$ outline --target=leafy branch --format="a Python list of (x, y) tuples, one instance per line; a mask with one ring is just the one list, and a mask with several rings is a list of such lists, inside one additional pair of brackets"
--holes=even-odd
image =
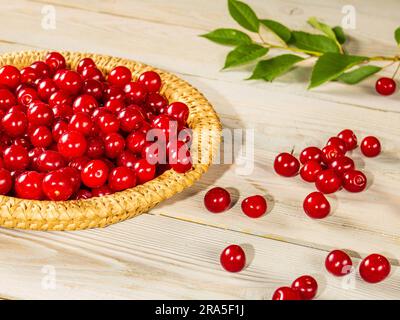
[[(217, 29), (201, 36), (217, 43), (235, 47), (226, 57), (224, 69), (235, 67), (256, 61), (258, 61), (249, 79), (262, 79), (266, 81), (272, 81), (278, 77), (292, 70), (299, 62), (311, 58), (317, 59), (312, 72), (309, 88), (313, 88), (333, 80), (349, 84), (356, 84), (380, 71), (382, 67), (370, 64), (375, 61), (383, 61), (390, 62), (386, 67), (396, 63), (400, 65), (400, 55), (392, 56), (374, 56), (370, 57), (353, 55), (348, 54), (344, 48), (347, 38), (341, 26), (331, 27), (313, 17), (307, 21), (318, 33), (316, 34), (291, 30), (280, 22), (268, 19), (259, 19), (256, 14), (246, 3), (236, 0), (228, 0), (228, 8), (231, 16), (242, 28), (252, 32), (252, 37), (240, 30), (225, 28)], [(282, 51), (286, 51), (286, 53), (263, 60), (259, 60), (275, 49)], [(400, 47), (400, 26), (394, 33), (395, 41)]]

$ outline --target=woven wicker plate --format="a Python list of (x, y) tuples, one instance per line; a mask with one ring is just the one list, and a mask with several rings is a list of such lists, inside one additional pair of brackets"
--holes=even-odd
[[(201, 162), (194, 164), (193, 169), (184, 174), (178, 174), (172, 170), (168, 170), (160, 176), (146, 183), (127, 190), (110, 195), (83, 200), (59, 201), (34, 201), (5, 196), (0, 196), (0, 226), (11, 228), (38, 230), (77, 230), (89, 228), (102, 227), (125, 220), (146, 212), (162, 201), (190, 186), (206, 172), (219, 145), (221, 130), (221, 125), (217, 115), (210, 104), (201, 93), (186, 82), (174, 75), (131, 60), (116, 58), (104, 55), (67, 52), (62, 52), (66, 59), (68, 66), (74, 69), (81, 58), (86, 57), (91, 57), (103, 73), (108, 74), (116, 65), (124, 65), (130, 69), (135, 80), (143, 71), (154, 70), (160, 74), (163, 84), (161, 91), (169, 101), (180, 101), (186, 103), (190, 110), (188, 125), (193, 130), (195, 151), (192, 149), (192, 154), (196, 153)], [(37, 60), (42, 60), (47, 52), (41, 51), (25, 51), (0, 55), (0, 66), (10, 64), (20, 68), (27, 66)]]

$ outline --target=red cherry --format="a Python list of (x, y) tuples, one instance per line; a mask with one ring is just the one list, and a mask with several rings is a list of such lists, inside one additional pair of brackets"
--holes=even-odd
[(20, 81), (22, 84), (33, 85), (34, 85), (37, 80), (41, 77), (40, 73), (35, 69), (29, 66), (22, 69), (21, 68), (20, 75)]
[(80, 157), (72, 159), (69, 163), (68, 166), (76, 169), (79, 171), (82, 171), (83, 169), (90, 160), (90, 158), (85, 156), (81, 157)]
[(101, 82), (97, 80), (92, 79), (88, 79), (83, 82), (82, 88), (81, 90), (82, 94), (87, 94), (93, 96), (97, 101), (101, 100), (103, 93), (103, 86)]
[(118, 131), (120, 127), (120, 122), (116, 116), (110, 113), (105, 113), (97, 117), (96, 122), (96, 123), (98, 127), (102, 132), (106, 134), (119, 132)]
[(6, 86), (7, 87), (11, 89), (15, 89), (20, 83), (20, 71), (14, 66), (8, 65), (6, 65), (0, 68), (0, 85)]
[(129, 134), (126, 140), (127, 148), (134, 153), (139, 154), (141, 153), (145, 145), (146, 141), (146, 135), (140, 132), (131, 132), (133, 133)]
[(79, 96), (74, 100), (73, 105), (73, 112), (76, 113), (80, 112), (85, 113), (91, 114), (94, 110), (98, 108), (98, 103), (96, 99), (91, 95), (85, 94)]
[(66, 92), (60, 90), (58, 91), (57, 91), (52, 94), (51, 95), (48, 101), (50, 107), (53, 108), (58, 105), (69, 105), (73, 102), (71, 101), (72, 99), (70, 95)]
[(10, 112), (5, 115), (1, 121), (1, 123), (2, 127), (7, 134), (12, 137), (16, 137), (24, 135), (27, 131), (28, 123), (26, 115), (21, 111), (13, 111), (15, 112)]
[(127, 84), (132, 80), (132, 76), (131, 71), (126, 67), (122, 66), (118, 66), (113, 69), (112, 69), (107, 78), (108, 82), (114, 85), (121, 86), (123, 86)]
[(204, 197), (204, 204), (207, 209), (211, 212), (216, 213), (220, 213), (230, 208), (231, 203), (231, 199), (230, 195), (228, 191), (220, 187), (214, 187), (207, 192)]
[(345, 172), (351, 169), (353, 169), (355, 168), (355, 164), (353, 160), (350, 158), (345, 156), (340, 158), (339, 158), (331, 163), (330, 166), (335, 172), (338, 176), (342, 178)]
[(7, 110), (18, 102), (17, 101), (14, 96), (9, 90), (0, 88), (0, 109), (5, 111), (9, 111)]
[(156, 114), (167, 113), (166, 110), (168, 103), (167, 99), (161, 95), (157, 93), (149, 93), (147, 97), (146, 104), (149, 109)]
[(364, 138), (361, 143), (361, 150), (364, 155), (368, 157), (374, 157), (380, 154), (381, 150), (381, 146), (380, 142), (376, 137), (372, 136), (367, 136), (369, 137)]
[(351, 169), (351, 170), (346, 171), (343, 176), (343, 185), (344, 189), (350, 192), (354, 193), (364, 191), (367, 185), (367, 179), (365, 175), (360, 171)]
[(315, 182), (317, 176), (323, 169), (320, 163), (314, 160), (308, 160), (301, 169), (300, 171), (300, 175), (302, 179), (308, 182)]
[(298, 172), (300, 167), (300, 164), (298, 160), (292, 155), (288, 153), (281, 153), (275, 158), (274, 165), (275, 172), (282, 176), (289, 177), (295, 176)]
[(77, 200), (82, 200), (92, 198), (93, 196), (92, 192), (91, 192), (88, 190), (85, 189), (81, 189), (75, 194), (74, 199)]
[(160, 77), (159, 74), (153, 71), (148, 71), (141, 74), (138, 80), (138, 82), (142, 84), (146, 87), (148, 92), (157, 92), (160, 90), (162, 82)]
[(104, 185), (108, 178), (109, 168), (105, 162), (101, 160), (90, 160), (85, 166), (81, 172), (81, 179), (84, 185), (91, 188), (98, 188)]
[(382, 281), (390, 274), (391, 268), (390, 263), (387, 258), (379, 254), (371, 254), (364, 259), (361, 263), (359, 269), (360, 276), (367, 282), (372, 283), (377, 283)]
[(377, 92), (381, 95), (387, 96), (393, 94), (396, 90), (396, 83), (392, 78), (382, 77), (376, 81), (376, 83), (375, 87)]
[(3, 155), (4, 164), (5, 168), (11, 171), (23, 170), (27, 168), (29, 164), (29, 160), (28, 151), (24, 148), (25, 147), (12, 145), (13, 146), (8, 147), (4, 150)]
[(82, 79), (86, 81), (87, 80), (93, 80), (100, 81), (100, 82), (104, 81), (104, 77), (102, 73), (98, 68), (94, 67), (86, 67), (81, 73)]
[(3, 168), (0, 168), (0, 194), (2, 195), (6, 195), (12, 188), (12, 179), (11, 175), (9, 171)]
[(136, 82), (130, 82), (124, 86), (125, 98), (128, 104), (141, 104), (145, 102), (147, 97), (147, 88), (142, 83)]
[(66, 201), (73, 195), (74, 189), (70, 178), (61, 171), (57, 170), (46, 174), (43, 180), (42, 185), (43, 192), (47, 198), (53, 201)]
[(231, 272), (239, 272), (243, 270), (246, 264), (246, 256), (244, 251), (240, 246), (236, 245), (230, 245), (223, 250), (220, 256), (220, 262), (222, 266), (226, 271)]
[(339, 190), (342, 185), (342, 182), (333, 169), (326, 169), (328, 170), (324, 170), (318, 174), (315, 183), (317, 189), (321, 192), (326, 194), (333, 193)]
[(324, 163), (329, 164), (338, 159), (344, 156), (344, 154), (338, 146), (334, 145), (328, 145), (330, 146), (325, 146), (322, 150), (322, 156)]
[(103, 97), (105, 101), (112, 100), (124, 100), (125, 96), (125, 94), (122, 88), (118, 86), (112, 85), (107, 87), (106, 87), (103, 92)]
[(18, 137), (14, 139), (13, 144), (14, 145), (18, 145), (23, 147), (28, 150), (29, 149), (30, 149), (32, 145), (31, 144), (27, 136), (23, 136), (25, 137)]
[(118, 156), (117, 161), (117, 165), (120, 166), (131, 168), (132, 168), (133, 170), (134, 166), (138, 160), (138, 158), (131, 152), (127, 150), (125, 150)]
[(117, 167), (113, 169), (112, 169), (109, 175), (108, 180), (108, 184), (111, 190), (115, 192), (124, 190), (130, 188), (134, 187), (136, 184), (136, 177), (134, 172), (132, 169), (125, 167)]
[(81, 112), (78, 112), (71, 117), (68, 127), (69, 130), (74, 130), (79, 132), (86, 136), (90, 134), (92, 130), (93, 123), (89, 114)]
[(301, 300), (301, 296), (299, 290), (295, 290), (289, 287), (281, 287), (277, 289), (276, 289), (273, 295), (272, 300)]
[(29, 66), (32, 68), (37, 72), (40, 78), (48, 78), (50, 75), (50, 69), (48, 65), (45, 62), (41, 61), (35, 61)]
[(123, 109), (119, 112), (117, 116), (120, 122), (121, 130), (125, 131), (126, 132), (131, 132), (136, 129), (140, 127), (144, 120), (144, 118), (142, 114), (138, 109), (130, 107), (128, 107)]
[(81, 178), (80, 171), (74, 168), (70, 167), (65, 167), (58, 170), (58, 171), (70, 179), (74, 194), (80, 188), (81, 184)]
[(41, 200), (43, 197), (42, 186), (43, 176), (44, 175), (34, 171), (27, 171), (22, 173), (16, 178), (15, 183), (15, 192), (17, 197), (26, 199), (37, 200)]
[(28, 88), (24, 88), (18, 91), (17, 98), (19, 104), (25, 107), (28, 107), (34, 100), (38, 100), (38, 93), (32, 88), (26, 87)]
[(325, 266), (327, 270), (331, 273), (336, 276), (343, 276), (349, 274), (352, 270), (352, 261), (349, 255), (343, 251), (339, 250), (334, 250), (330, 252), (326, 258), (325, 262)]
[(349, 129), (345, 129), (338, 134), (338, 137), (344, 141), (346, 145), (348, 151), (355, 149), (357, 146), (357, 138), (353, 131)]
[(54, 116), (52, 109), (46, 104), (42, 102), (36, 101), (32, 103), (31, 103), (27, 111), (27, 118), (30, 124), (38, 126), (50, 126), (52, 123)]
[(104, 155), (105, 149), (105, 148), (103, 140), (99, 137), (89, 137), (87, 143), (88, 141), (87, 153), (86, 151), (87, 156), (91, 158), (92, 159), (96, 159), (100, 158)]
[(168, 106), (166, 110), (166, 114), (172, 119), (176, 120), (177, 121), (182, 125), (186, 124), (189, 114), (189, 109), (187, 105), (181, 102), (173, 102)]
[[(108, 100), (108, 101), (104, 103), (104, 110), (110, 113), (115, 114), (119, 113), (119, 112), (125, 108), (125, 104), (123, 100)], [(99, 110), (98, 108), (97, 110)]]
[(47, 54), (45, 58), (45, 62), (48, 66), (50, 70), (50, 71), (53, 75), (57, 70), (64, 69), (66, 68), (66, 63), (65, 59), (60, 53), (56, 52), (51, 52)]
[(316, 219), (320, 219), (324, 218), (329, 215), (330, 211), (330, 206), (329, 202), (324, 195), (320, 192), (311, 192), (305, 199), (303, 203), (303, 208), (306, 214), (310, 217)]
[(53, 140), (57, 143), (61, 135), (65, 133), (68, 129), (68, 123), (62, 120), (58, 120), (58, 121), (54, 123), (52, 130)]
[(83, 70), (90, 67), (96, 68), (96, 65), (92, 58), (84, 58), (79, 61), (79, 62), (76, 69), (78, 73), (82, 73)]
[(28, 155), (30, 163), (31, 168), (35, 170), (38, 170), (37, 165), (36, 165), (38, 157), (45, 151), (45, 150), (46, 149), (38, 147), (40, 148), (34, 148), (30, 150), (29, 149)]
[(77, 131), (67, 131), (59, 138), (58, 143), (58, 150), (63, 156), (67, 158), (71, 158), (80, 157), (84, 155), (87, 149), (87, 142), (83, 134)]
[(175, 171), (179, 173), (184, 173), (192, 168), (192, 161), (188, 145), (181, 141), (174, 141), (173, 144), (171, 140), (168, 146), (168, 158), (170, 167)]
[(81, 89), (83, 80), (80, 74), (74, 71), (70, 70), (65, 70), (60, 76), (59, 78), (54, 77), (53, 79), (58, 88), (72, 95), (74, 95), (78, 94)]
[(117, 133), (109, 133), (104, 137), (105, 151), (106, 156), (113, 159), (117, 157), (120, 153), (121, 154), (125, 147), (125, 141), (123, 137), (119, 134)]
[(341, 150), (344, 155), (347, 151), (347, 147), (345, 141), (340, 138), (336, 137), (332, 137), (328, 140), (327, 145), (327, 146), (331, 146), (332, 145), (336, 147)]
[(38, 84), (37, 89), (38, 97), (39, 95), (40, 99), (46, 102), (48, 102), (49, 99), (51, 95), (57, 91), (58, 91), (58, 89), (56, 85), (52, 79), (48, 78), (41, 80)]
[(316, 296), (318, 289), (318, 284), (316, 280), (311, 276), (308, 275), (304, 275), (298, 278), (292, 283), (291, 288), (298, 291), (300, 294), (302, 300), (311, 300)]
[(46, 150), (41, 153), (37, 158), (35, 162), (36, 162), (36, 167), (39, 171), (43, 172), (47, 172), (52, 171), (63, 168), (66, 165), (65, 160), (60, 153), (50, 150)]
[(92, 191), (92, 196), (95, 197), (101, 197), (112, 194), (112, 192), (110, 188), (107, 186), (105, 185), (98, 188), (93, 188)]
[(260, 195), (254, 195), (256, 196), (252, 196), (248, 197), (242, 201), (241, 206), (243, 213), (244, 213), (249, 217), (254, 218), (258, 218), (262, 216), (267, 210), (267, 203), (264, 197)]
[(31, 131), (29, 135), (30, 140), (33, 146), (46, 148), (50, 146), (52, 144), (53, 140), (53, 136), (51, 131), (48, 127), (44, 126), (40, 126)]
[(148, 181), (152, 180), (155, 176), (156, 170), (156, 166), (149, 163), (148, 163), (146, 159), (139, 159), (134, 165), (134, 170), (136, 174), (138, 184), (143, 184)]

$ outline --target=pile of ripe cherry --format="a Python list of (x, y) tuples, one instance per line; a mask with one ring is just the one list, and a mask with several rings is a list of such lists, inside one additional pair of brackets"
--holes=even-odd
[[(367, 183), (367, 179), (364, 173), (355, 169), (355, 163), (346, 153), (355, 149), (358, 145), (356, 136), (352, 130), (346, 129), (339, 133), (337, 137), (331, 137), (322, 149), (312, 146), (305, 148), (300, 155), (300, 161), (291, 154), (287, 153), (282, 153), (277, 156), (274, 162), (274, 169), (280, 175), (286, 177), (292, 177), (297, 175), (300, 169), (300, 175), (304, 181), (314, 183), (318, 191), (310, 194), (306, 197), (303, 203), (303, 207), (306, 214), (312, 218), (318, 219), (325, 218), (330, 212), (331, 207), (324, 194), (330, 194), (336, 192), (342, 187), (346, 190), (353, 193), (365, 190)], [(368, 157), (376, 157), (381, 151), (381, 145), (378, 139), (372, 136), (365, 137), (361, 144), (361, 150), (364, 155)], [(300, 162), (304, 165), (300, 168)]]
[[(345, 154), (358, 146), (356, 135), (351, 130), (347, 129), (339, 133), (337, 137), (332, 137), (328, 140), (327, 144), (322, 150), (314, 146), (304, 149), (300, 155), (300, 161), (295, 158), (291, 153), (282, 153), (277, 156), (274, 162), (274, 169), (280, 175), (286, 177), (296, 176), (300, 171), (300, 175), (306, 182), (313, 182), (319, 191), (309, 194), (304, 201), (303, 206), (304, 210), (308, 216), (318, 219), (325, 218), (330, 212), (330, 205), (324, 194), (334, 193), (342, 187), (349, 192), (361, 192), (366, 188), (367, 179), (363, 173), (355, 169), (355, 162)], [(295, 280), (290, 287), (286, 286), (278, 288), (273, 295), (272, 300), (311, 300), (317, 295), (318, 283), (312, 276), (304, 275)], [(386, 257), (374, 253), (363, 259), (359, 267), (359, 274), (366, 282), (375, 283), (382, 281), (390, 274), (391, 268), (390, 263)], [(344, 276), (353, 271), (353, 264), (349, 255), (341, 250), (332, 250), (325, 259), (325, 267), (330, 273), (336, 276)], [(230, 245), (221, 252), (220, 262), (224, 269), (230, 272), (240, 272), (246, 265), (246, 256), (244, 250), (239, 245)], [(231, 198), (228, 191), (218, 186), (209, 190), (204, 197), (204, 205), (210, 212), (218, 213), (228, 210), (231, 205)], [(256, 218), (260, 217), (267, 211), (267, 203), (260, 194), (246, 198), (242, 203), (242, 211), (249, 217)], [(381, 151), (381, 144), (377, 138), (370, 136), (363, 139), (361, 146), (362, 153), (368, 157), (376, 157)], [(300, 170), (300, 162), (303, 164)]]
[[(150, 71), (142, 73), (137, 81), (133, 81), (131, 72), (126, 66), (117, 66), (107, 75), (103, 75), (91, 58), (84, 58), (79, 61), (76, 71), (68, 69), (65, 58), (58, 52), (50, 52), (43, 61), (37, 61), (20, 70), (10, 65), (3, 66), (0, 70), (0, 194), (14, 196), (27, 199), (63, 201), (70, 199), (85, 199), (109, 194), (127, 189), (150, 180), (170, 168), (180, 173), (188, 171), (192, 166), (190, 154), (186, 141), (178, 141), (178, 134), (186, 128), (189, 110), (185, 104), (180, 102), (169, 103), (165, 97), (159, 93), (162, 83), (160, 76), (155, 72)], [(167, 159), (165, 163), (160, 163), (157, 148), (151, 148), (152, 142), (146, 141), (146, 134), (154, 128), (164, 134), (167, 144)], [(171, 122), (176, 124), (176, 130), (172, 130)]]

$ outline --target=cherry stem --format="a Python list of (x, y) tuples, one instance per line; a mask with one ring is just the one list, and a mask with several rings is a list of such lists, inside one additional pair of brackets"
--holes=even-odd
[(398, 63), (398, 65), (392, 77), (393, 80), (396, 76), (400, 68), (400, 63)]

